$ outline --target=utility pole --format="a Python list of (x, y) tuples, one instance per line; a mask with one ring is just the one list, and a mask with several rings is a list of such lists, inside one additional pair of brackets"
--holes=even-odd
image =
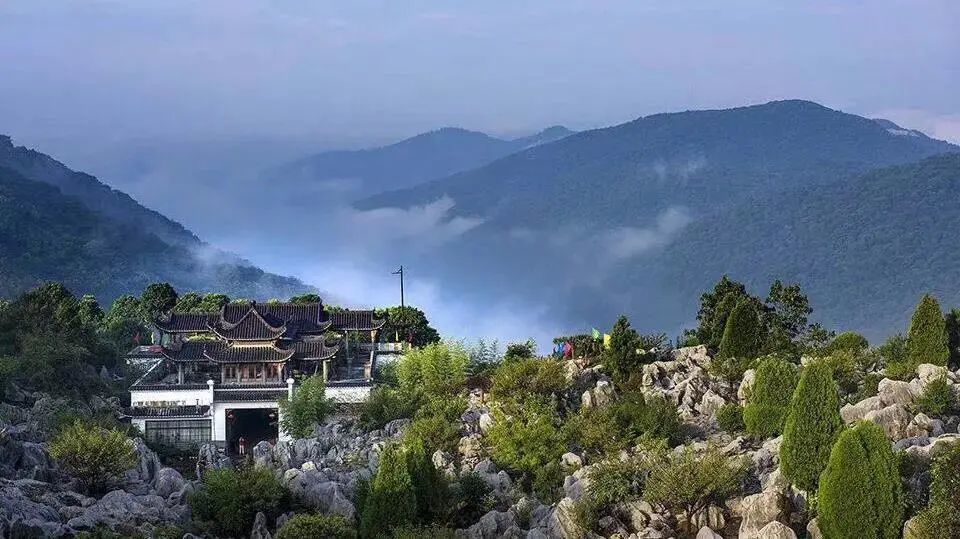
[[(405, 321), (406, 315), (405, 310), (404, 287), (404, 269), (402, 265), (401, 265), (398, 270), (391, 273), (395, 275), (399, 275), (400, 279), (401, 310), (401, 316), (402, 320), (400, 325), (401, 329), (405, 329)], [(399, 334), (395, 337), (399, 340)], [(406, 335), (404, 331), (405, 337)]]

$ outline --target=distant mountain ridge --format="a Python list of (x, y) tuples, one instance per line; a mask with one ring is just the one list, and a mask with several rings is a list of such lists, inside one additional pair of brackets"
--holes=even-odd
[[(729, 109), (656, 114), (611, 127), (582, 132), (503, 157), (484, 166), (405, 189), (381, 193), (355, 202), (357, 209), (412, 208), (447, 197), (453, 205), (446, 218), (466, 217), (478, 224), (458, 238), (412, 262), (469, 298), (522, 296), (570, 324), (612, 322), (616, 314), (629, 312), (642, 327), (672, 331), (683, 325), (700, 291), (729, 269), (739, 279), (762, 286), (777, 243), (788, 241), (793, 230), (773, 220), (753, 225), (750, 249), (737, 254), (752, 262), (727, 265), (727, 252), (714, 249), (709, 231), (723, 230), (733, 242), (743, 221), (732, 220), (735, 211), (747, 213), (758, 204), (758, 214), (771, 216), (797, 199), (787, 193), (835, 189), (879, 168), (912, 163), (937, 154), (959, 152), (958, 147), (884, 120), (879, 121), (837, 111), (809, 101), (789, 100)], [(802, 264), (784, 271), (783, 278), (818, 281), (817, 290), (827, 302), (841, 281), (810, 274)], [(886, 296), (875, 307), (896, 312), (902, 300)], [(843, 213), (842, 202), (826, 198), (820, 211)], [(853, 304), (829, 311), (832, 318), (852, 315)], [(867, 330), (889, 330), (889, 319)], [(865, 284), (876, 276), (860, 275)]]
[(12, 144), (10, 137), (0, 135), (0, 297), (11, 297), (45, 281), (63, 281), (77, 294), (90, 293), (107, 302), (123, 293), (138, 293), (149, 283), (168, 280), (181, 290), (219, 291), (242, 297), (268, 299), (316, 290), (296, 279), (269, 274), (234, 255), (221, 252), (205, 244), (182, 225), (142, 206), (129, 196), (102, 183), (93, 176), (74, 171), (45, 154)]
[(553, 126), (535, 134), (510, 140), (498, 138), (479, 132), (453, 127), (447, 127), (424, 133), (381, 147), (360, 150), (324, 152), (283, 165), (265, 173), (266, 177), (295, 186), (301, 182), (354, 181), (362, 195), (407, 187), (462, 171), (475, 168), (504, 156), (532, 147), (558, 140), (574, 133), (562, 126)]

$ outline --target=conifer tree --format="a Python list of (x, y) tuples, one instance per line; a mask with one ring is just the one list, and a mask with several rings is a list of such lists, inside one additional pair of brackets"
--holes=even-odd
[(928, 294), (923, 296), (913, 315), (908, 335), (907, 348), (907, 358), (910, 366), (914, 369), (919, 365), (924, 363), (945, 366), (950, 355), (945, 320), (939, 304), (935, 298)]
[(762, 329), (759, 316), (754, 306), (748, 301), (744, 300), (739, 302), (730, 314), (727, 320), (720, 346), (719, 357), (724, 358), (735, 358), (747, 360), (756, 358), (760, 350)]
[(360, 526), (361, 536), (365, 538), (389, 537), (393, 528), (414, 524), (417, 519), (417, 502), (405, 455), (401, 447), (393, 445), (385, 447), (381, 453), (378, 471), (372, 482), (364, 503)]
[(712, 350), (717, 350), (720, 346), (726, 327), (726, 325), (731, 313), (743, 297), (742, 295), (732, 292), (724, 296), (722, 300), (717, 305), (714, 312), (712, 321), (712, 328), (710, 331), (710, 340), (705, 344)]
[(603, 364), (616, 382), (625, 382), (632, 372), (638, 368), (640, 363), (640, 358), (637, 350), (639, 339), (637, 332), (631, 326), (627, 316), (621, 315), (611, 331), (609, 347), (603, 353)]
[(405, 441), (407, 466), (416, 500), (418, 521), (422, 523), (432, 522), (434, 516), (441, 513), (446, 492), (442, 475), (436, 468), (426, 450), (423, 439), (408, 436), (409, 440)]
[(790, 409), (785, 423), (780, 451), (781, 472), (793, 484), (805, 491), (812, 491), (816, 488), (820, 474), (827, 465), (831, 448), (843, 425), (839, 412), (838, 386), (834, 380), (829, 366), (821, 361), (810, 364), (803, 369), (799, 382), (791, 400)]
[(781, 433), (789, 410), (792, 396), (797, 384), (798, 374), (796, 369), (792, 364), (775, 357), (769, 357), (762, 360), (757, 367), (756, 378), (743, 411), (743, 419), (747, 433), (756, 438), (761, 439), (777, 436)]
[(825, 537), (840, 539), (895, 539), (900, 538), (904, 512), (904, 501), (897, 459), (881, 427), (871, 422), (864, 421), (840, 434), (830, 453), (829, 462), (821, 477), (818, 493), (818, 521), (820, 529)]

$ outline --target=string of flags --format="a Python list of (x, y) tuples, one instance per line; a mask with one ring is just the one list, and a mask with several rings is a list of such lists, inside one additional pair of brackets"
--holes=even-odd
[[(557, 343), (552, 353), (555, 357), (567, 359), (573, 358), (575, 349), (574, 343), (569, 340)], [(601, 342), (604, 349), (608, 349), (611, 344), (611, 335), (601, 332), (595, 328), (592, 328), (591, 336), (594, 341)]]

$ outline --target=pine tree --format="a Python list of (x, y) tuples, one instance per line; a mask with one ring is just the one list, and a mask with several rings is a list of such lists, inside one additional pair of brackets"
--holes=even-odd
[(385, 447), (381, 453), (378, 471), (372, 482), (364, 503), (360, 526), (361, 536), (365, 538), (389, 537), (392, 528), (414, 524), (417, 520), (417, 502), (405, 455), (401, 447), (394, 445)]
[(828, 465), (822, 475), (818, 492), (818, 524), (825, 537), (840, 539), (895, 539), (900, 538), (904, 512), (904, 500), (899, 473), (899, 464), (881, 427), (871, 422), (862, 421), (853, 428), (841, 433), (831, 451)]
[(929, 295), (924, 295), (913, 315), (907, 341), (907, 358), (910, 366), (914, 368), (923, 363), (945, 366), (950, 355), (945, 320), (939, 304), (936, 299)]
[(609, 347), (603, 353), (603, 364), (616, 382), (623, 382), (629, 379), (630, 374), (640, 366), (640, 358), (637, 350), (639, 337), (636, 331), (631, 328), (629, 320), (626, 316), (621, 315), (611, 331)]
[(711, 321), (712, 325), (710, 332), (710, 340), (705, 344), (712, 350), (717, 350), (720, 346), (726, 327), (727, 322), (733, 310), (744, 296), (731, 292), (724, 296), (722, 300), (717, 304)]
[(760, 350), (762, 329), (759, 317), (755, 307), (748, 301), (744, 300), (739, 302), (730, 314), (727, 320), (720, 346), (719, 357), (724, 358), (735, 358), (747, 360), (756, 358)]
[(416, 498), (417, 512), (419, 522), (424, 523), (432, 522), (435, 516), (440, 514), (442, 510), (446, 492), (442, 475), (436, 468), (427, 452), (423, 440), (416, 438), (406, 440), (406, 456), (408, 472), (411, 478), (414, 494)]
[(785, 423), (780, 451), (781, 473), (795, 485), (804, 491), (812, 491), (816, 488), (820, 474), (827, 464), (832, 446), (843, 425), (839, 412), (838, 386), (834, 380), (829, 366), (820, 362), (815, 362), (804, 368), (790, 404), (790, 409)]
[(795, 366), (779, 358), (769, 357), (762, 360), (757, 367), (756, 379), (743, 412), (743, 419), (747, 433), (756, 438), (762, 439), (776, 436), (781, 433), (789, 410), (792, 396), (797, 384), (798, 375)]

